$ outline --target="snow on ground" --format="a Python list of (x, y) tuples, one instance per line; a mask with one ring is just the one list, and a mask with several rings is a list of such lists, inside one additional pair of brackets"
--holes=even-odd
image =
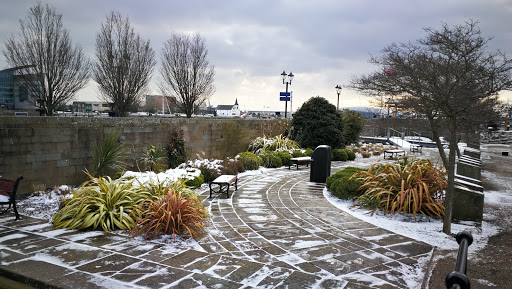
[[(443, 223), (441, 219), (432, 219), (428, 220), (422, 216), (416, 216), (416, 222), (412, 216), (397, 215), (385, 215), (381, 212), (376, 212), (372, 217), (368, 210), (352, 207), (353, 201), (342, 200), (332, 195), (325, 187), (324, 192), (324, 197), (328, 199), (333, 205), (357, 218), (374, 225), (401, 235), (420, 241), (424, 242), (441, 249), (454, 250), (458, 250), (458, 245), (453, 237), (442, 232)], [(489, 237), (498, 233), (497, 228), (484, 221), (479, 229), (474, 223), (469, 222), (465, 224), (452, 223), (451, 229), (454, 234), (464, 230), (470, 231), (474, 239), (473, 245), (470, 247), (470, 251), (482, 249), (487, 243)], [(488, 201), (486, 196), (485, 202)]]
[[(328, 190), (324, 188), (324, 196), (334, 205), (340, 209), (364, 221), (402, 235), (424, 242), (442, 249), (454, 250), (458, 248), (458, 244), (454, 241), (453, 237), (447, 235), (442, 232), (442, 220), (436, 219), (428, 220), (424, 217), (418, 215), (416, 221), (411, 217), (400, 215), (385, 215), (380, 212), (370, 216), (367, 210), (351, 207), (353, 202), (339, 199), (333, 196)], [(66, 186), (62, 186), (48, 192), (37, 192), (27, 199), (18, 201), (20, 213), (30, 216), (47, 220), (51, 223), (51, 217), (57, 212), (60, 200), (73, 195), (64, 193), (74, 190)], [(452, 232), (456, 233), (466, 229), (472, 233), (475, 241), (470, 248), (471, 251), (483, 248), (487, 243), (489, 237), (498, 233), (497, 228), (484, 221), (481, 228), (472, 223), (452, 224)], [(188, 168), (184, 165), (177, 169), (172, 169), (159, 174), (148, 172), (126, 172), (124, 177), (135, 177), (141, 182), (160, 180), (174, 180), (185, 177), (190, 178), (197, 176), (198, 170)], [(497, 191), (485, 191), (485, 203), (503, 206), (512, 206), (512, 197), (508, 193)], [(353, 166), (367, 167), (376, 162), (379, 157), (372, 157), (364, 160), (359, 154), (356, 160), (348, 163)], [(257, 170), (247, 171), (239, 174), (239, 177), (254, 175), (265, 175), (272, 176), (273, 169), (261, 167)], [(204, 165), (212, 167), (217, 167), (221, 164), (217, 161), (190, 161), (188, 167)], [(198, 245), (186, 238), (177, 238), (177, 242), (173, 242), (173, 246), (184, 247), (188, 246), (199, 247)], [(208, 189), (206, 184), (195, 190), (200, 194)], [(486, 212), (485, 219), (490, 220), (494, 217)], [(487, 177), (492, 177), (488, 171), (482, 173)], [(494, 178), (498, 181), (505, 182), (509, 181)], [(460, 144), (462, 152), (465, 144)], [(254, 218), (261, 218), (262, 216), (255, 215)], [(210, 233), (216, 233), (209, 229)]]

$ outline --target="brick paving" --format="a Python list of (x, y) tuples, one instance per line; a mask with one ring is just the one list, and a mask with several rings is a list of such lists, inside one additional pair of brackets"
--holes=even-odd
[[(431, 258), (433, 249), (430, 245), (390, 232), (362, 221), (338, 209), (323, 197), (324, 184), (309, 183), (309, 169), (304, 167), (298, 170), (278, 169), (265, 174), (241, 177), (237, 191), (229, 200), (223, 195), (210, 200), (206, 191), (201, 195), (211, 214), (206, 233), (197, 238), (198, 245), (178, 249), (172, 244), (130, 238), (124, 233), (115, 232), (54, 230), (47, 221), (26, 217), (17, 222), (11, 213), (0, 215), (0, 275), (40, 288), (291, 288), (403, 288), (420, 287), (424, 274), (423, 265)], [(342, 163), (333, 163), (333, 172), (341, 168)]]

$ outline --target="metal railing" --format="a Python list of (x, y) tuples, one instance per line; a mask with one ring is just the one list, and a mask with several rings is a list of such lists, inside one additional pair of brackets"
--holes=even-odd
[(467, 263), (468, 247), (472, 244), (473, 240), (472, 234), (466, 231), (463, 231), (458, 233), (455, 237), (459, 245), (459, 249), (455, 266), (455, 270), (447, 275), (445, 280), (445, 284), (447, 289), (470, 289), (470, 280), (466, 275)]

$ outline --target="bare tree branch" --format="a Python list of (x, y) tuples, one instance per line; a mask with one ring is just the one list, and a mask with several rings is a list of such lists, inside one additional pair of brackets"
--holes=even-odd
[[(445, 126), (449, 127), (450, 152), (447, 160), (443, 157), (443, 161), (448, 171), (448, 185), (445, 202), (446, 210), (443, 231), (450, 234), (451, 220), (451, 210), (454, 187), (455, 157), (457, 133), (467, 125), (480, 121), (486, 116), (492, 115), (496, 102), (495, 97), (499, 91), (512, 88), (512, 60), (500, 52), (490, 54), (486, 52), (486, 46), (489, 40), (482, 37), (476, 21), (469, 21), (462, 25), (451, 27), (444, 24), (440, 30), (425, 29), (427, 36), (414, 43), (392, 44), (385, 48), (381, 57), (372, 57), (370, 62), (378, 66), (379, 71), (353, 79), (349, 86), (359, 91), (371, 95), (384, 93), (401, 97), (404, 105), (426, 115), (430, 122), (433, 135), (438, 137), (439, 118), (433, 117), (437, 115), (445, 118)], [(439, 151), (442, 157), (445, 150), (438, 144)], [(434, 140), (439, 144), (438, 139)]]
[(25, 19), (20, 21), (21, 32), (18, 38), (12, 37), (6, 41), (4, 53), (9, 65), (20, 68), (19, 72), (31, 96), (49, 116), (53, 115), (54, 110), (74, 98), (76, 92), (84, 87), (88, 81), (90, 64), (79, 46), (73, 47), (68, 31), (63, 27), (61, 15), (52, 7), (39, 3), (30, 9)]
[(112, 11), (107, 17), (96, 37), (96, 60), (93, 71), (94, 79), (99, 85), (101, 96), (105, 101), (113, 103), (115, 112), (121, 116), (125, 116), (136, 108), (140, 104), (149, 84), (155, 64), (155, 54), (150, 45), (150, 40), (145, 41), (137, 34), (135, 34), (128, 18), (124, 18), (117, 12)]
[(164, 95), (177, 95), (176, 100), (177, 109), (184, 112), (189, 119), (205, 101), (214, 93), (215, 89), (213, 84), (215, 73), (214, 67), (210, 65), (207, 56), (208, 52), (205, 42), (197, 33), (192, 38), (183, 34), (173, 34), (170, 39), (165, 42), (161, 54), (162, 65), (160, 71), (162, 79), (159, 84), (160, 89)]

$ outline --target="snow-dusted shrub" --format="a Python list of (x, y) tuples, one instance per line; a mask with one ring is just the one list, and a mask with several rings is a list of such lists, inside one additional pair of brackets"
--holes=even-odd
[(243, 152), (239, 154), (238, 154), (236, 158), (243, 163), (245, 170), (257, 170), (259, 167), (259, 161), (260, 163), (258, 156), (251, 152)]

